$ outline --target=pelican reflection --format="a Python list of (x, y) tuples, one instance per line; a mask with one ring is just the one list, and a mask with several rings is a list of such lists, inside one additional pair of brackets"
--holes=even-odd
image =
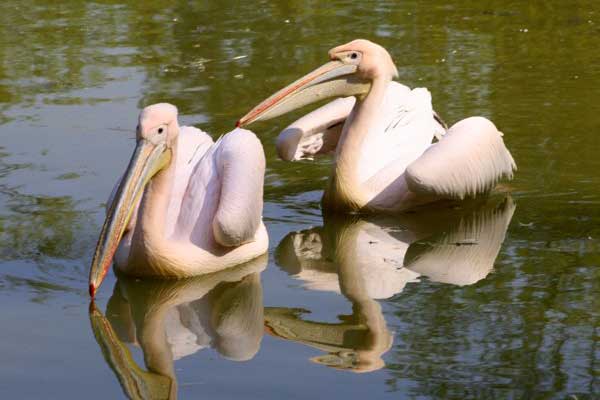
[[(90, 319), (93, 332), (106, 361), (117, 377), (126, 395), (136, 399), (173, 399), (177, 397), (177, 382), (174, 370), (174, 361), (195, 353), (207, 347), (212, 347), (224, 358), (237, 361), (251, 360), (259, 349), (264, 328), (262, 290), (260, 274), (267, 264), (267, 255), (243, 265), (209, 275), (180, 280), (141, 280), (128, 277), (119, 277), (107, 306), (106, 318), (92, 301), (90, 308)], [(133, 359), (127, 343), (141, 347), (147, 371), (139, 367)]]
[(309, 310), (271, 307), (265, 308), (265, 324), (269, 333), (280, 338), (291, 340), (316, 348), (326, 353), (310, 360), (335, 368), (361, 372), (377, 370), (385, 365), (382, 356), (391, 348), (393, 336), (387, 327), (380, 305), (376, 300), (389, 298), (401, 292), (407, 284), (419, 282), (422, 276), (431, 281), (462, 286), (473, 284), (486, 277), (492, 270), (516, 206), (509, 196), (499, 201), (490, 200), (451, 210), (446, 209), (428, 210), (396, 217), (378, 217), (363, 219), (358, 217), (326, 219), (324, 226), (288, 234), (281, 242), (276, 251), (276, 262), (280, 267), (299, 280), (306, 289), (342, 293), (352, 304), (352, 314), (339, 317), (340, 323), (328, 323), (308, 320), (304, 317)]

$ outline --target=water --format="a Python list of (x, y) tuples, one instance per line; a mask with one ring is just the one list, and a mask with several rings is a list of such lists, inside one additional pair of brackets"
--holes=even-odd
[[(462, 398), (597, 398), (600, 394), (600, 161), (597, 136), (600, 125), (600, 8), (594, 1), (530, 3), (513, 1), (407, 2), (218, 2), (90, 2), (71, 0), (58, 3), (27, 0), (2, 2), (0, 10), (0, 398), (115, 398), (152, 391), (157, 397), (177, 394), (179, 398)], [(196, 125), (216, 136), (230, 130), (236, 120), (266, 95), (325, 62), (328, 48), (358, 37), (371, 38), (386, 47), (395, 59), (403, 84), (429, 87), (437, 111), (450, 123), (470, 114), (486, 115), (499, 126), (519, 167), (515, 180), (503, 187), (510, 195), (497, 195), (484, 204), (420, 218), (323, 221), (318, 204), (329, 168), (328, 160), (288, 164), (276, 159), (273, 143), (277, 132), (301, 112), (252, 127), (264, 143), (268, 161), (264, 217), (271, 238), (268, 257), (224, 275), (191, 281), (184, 288), (162, 282), (134, 282), (109, 275), (100, 292), (95, 310), (88, 312), (87, 271), (102, 220), (104, 202), (130, 154), (137, 113), (142, 106), (162, 100), (178, 105), (183, 123)], [(188, 325), (166, 333), (159, 328), (178, 317)]]

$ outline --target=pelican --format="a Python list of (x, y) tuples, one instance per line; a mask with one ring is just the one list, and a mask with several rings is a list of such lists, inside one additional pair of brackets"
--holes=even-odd
[(280, 157), (286, 160), (296, 160), (334, 151), (335, 159), (332, 176), (323, 197), (323, 210), (337, 212), (395, 213), (443, 199), (461, 199), (490, 191), (502, 177), (512, 178), (516, 165), (495, 125), (484, 117), (471, 117), (460, 121), (446, 130), (445, 125), (433, 110), (429, 91), (424, 88), (412, 89), (391, 80), (399, 75), (390, 55), (384, 48), (370, 41), (359, 39), (329, 50), (331, 61), (270, 96), (238, 121), (237, 126), (246, 126), (256, 121), (270, 119), (304, 106), (328, 98), (339, 98), (291, 124), (278, 136), (277, 149)]
[(407, 284), (416, 284), (422, 276), (433, 282), (462, 286), (471, 285), (485, 278), (492, 270), (515, 210), (515, 204), (509, 196), (502, 200), (474, 204), (452, 211), (437, 209), (419, 213), (398, 216), (342, 217), (331, 216), (325, 219), (324, 226), (290, 233), (279, 244), (275, 253), (275, 262), (309, 290), (340, 293), (352, 303), (352, 316), (339, 316), (340, 321), (336, 323), (309, 320), (308, 310), (293, 308), (265, 307), (265, 323), (269, 334), (283, 339), (295, 341), (328, 353), (310, 359), (314, 362), (353, 372), (370, 372), (384, 367), (383, 355), (391, 348), (393, 337), (388, 328), (380, 306), (376, 300), (389, 298), (402, 292)]
[(262, 145), (252, 132), (237, 128), (214, 142), (207, 134), (196, 128), (179, 126), (177, 108), (165, 102), (145, 107), (140, 114), (136, 131), (136, 146), (126, 171), (109, 199), (106, 217), (91, 265), (89, 283), (89, 293), (93, 298), (113, 260), (118, 271), (127, 275), (181, 278), (218, 271), (252, 260), (267, 251), (268, 237), (262, 218), (265, 159)]
[[(140, 282), (133, 278), (124, 276), (119, 277), (107, 305), (106, 318), (92, 300), (89, 313), (92, 330), (106, 361), (117, 377), (126, 396), (133, 399), (177, 399), (177, 381), (174, 362), (212, 346), (224, 358), (235, 361), (246, 361), (252, 359), (259, 351), (264, 329), (262, 290), (260, 274), (267, 264), (267, 256), (263, 255), (245, 264), (211, 274), (178, 280), (144, 280)], [(137, 364), (125, 343), (131, 343), (142, 348), (147, 371), (142, 370)]]

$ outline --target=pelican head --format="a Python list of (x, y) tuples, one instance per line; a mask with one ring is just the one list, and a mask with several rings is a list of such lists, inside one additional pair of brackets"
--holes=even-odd
[(398, 76), (397, 70), (388, 52), (379, 45), (364, 39), (358, 39), (334, 48), (329, 51), (330, 61), (272, 95), (254, 108), (237, 122), (237, 126), (245, 126), (257, 121), (270, 119), (324, 99), (351, 96), (363, 96), (369, 92), (372, 82), (376, 79), (385, 79), (390, 80)]
[(170, 164), (172, 156), (172, 150), (179, 132), (176, 107), (170, 104), (162, 103), (145, 107), (140, 114), (136, 134), (136, 146), (126, 171), (122, 178), (115, 195), (107, 211), (107, 216), (100, 235), (90, 268), (89, 287), (90, 296), (94, 297), (95, 293), (105, 276), (111, 264), (114, 255), (131, 217), (132, 213), (139, 201), (146, 185), (155, 174), (164, 169)]

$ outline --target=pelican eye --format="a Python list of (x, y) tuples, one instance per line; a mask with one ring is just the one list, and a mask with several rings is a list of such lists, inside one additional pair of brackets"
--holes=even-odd
[(158, 133), (161, 134), (162, 134), (164, 129), (162, 127), (158, 129)]
[(358, 54), (354, 52), (352, 53), (351, 54), (351, 59), (356, 59), (358, 56)]

